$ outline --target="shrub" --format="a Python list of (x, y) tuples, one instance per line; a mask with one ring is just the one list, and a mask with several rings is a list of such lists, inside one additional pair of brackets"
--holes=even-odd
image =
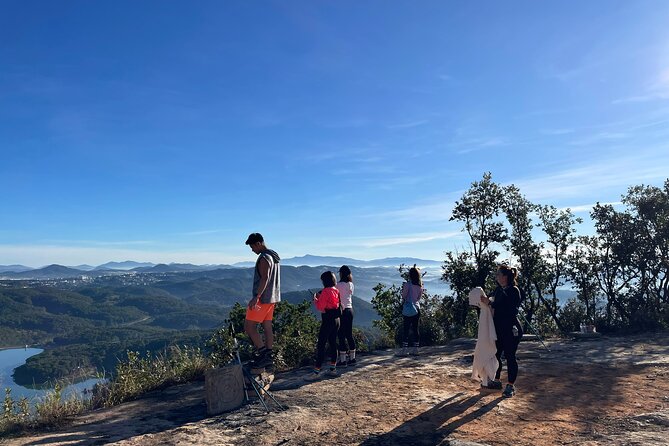
[(175, 384), (187, 382), (203, 377), (205, 370), (212, 366), (209, 358), (205, 357), (200, 348), (172, 346), (163, 353), (153, 356), (148, 352), (143, 356), (137, 351), (127, 351), (127, 360), (118, 362), (114, 376), (110, 381), (95, 388), (93, 400), (96, 407), (100, 406), (109, 407), (134, 398), (149, 391)]

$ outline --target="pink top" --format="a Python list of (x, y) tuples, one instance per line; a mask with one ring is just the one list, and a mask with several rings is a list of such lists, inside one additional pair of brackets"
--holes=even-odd
[[(418, 306), (419, 301), (422, 296), (424, 289), (423, 287), (409, 283), (410, 282), (404, 282), (402, 289), (402, 295), (403, 301), (408, 300), (410, 294), (411, 301), (414, 305)], [(408, 292), (411, 288), (411, 293)]]
[(339, 291), (334, 287), (329, 287), (323, 289), (320, 293), (315, 301), (315, 305), (317, 309), (321, 312), (331, 309), (337, 309), (339, 306)]

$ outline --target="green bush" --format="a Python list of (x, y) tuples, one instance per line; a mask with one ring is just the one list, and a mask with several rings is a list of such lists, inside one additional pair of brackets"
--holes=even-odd
[(172, 346), (163, 353), (154, 356), (149, 351), (143, 356), (137, 351), (127, 351), (127, 360), (118, 363), (113, 377), (107, 383), (96, 386), (93, 399), (94, 406), (110, 407), (134, 398), (149, 391), (175, 384), (187, 382), (202, 378), (206, 369), (211, 367), (211, 360), (205, 356), (199, 348)]
[(585, 305), (580, 301), (573, 298), (570, 298), (564, 306), (559, 310), (559, 317), (565, 330), (570, 331), (579, 331), (582, 323), (587, 320), (587, 314)]
[(91, 407), (90, 402), (74, 392), (68, 399), (63, 399), (62, 390), (66, 385), (60, 382), (55, 384), (54, 389), (49, 391), (35, 405), (35, 409), (31, 410), (29, 400), (23, 397), (17, 401), (12, 398), (10, 388), (5, 389), (2, 414), (0, 416), (0, 435), (19, 432), (32, 429), (59, 427), (63, 425), (66, 419), (84, 412)]

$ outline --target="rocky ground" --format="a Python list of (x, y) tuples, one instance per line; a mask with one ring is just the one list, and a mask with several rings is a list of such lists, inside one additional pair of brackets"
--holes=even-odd
[(424, 348), (419, 358), (397, 358), (389, 351), (361, 358), (357, 367), (345, 369), (341, 376), (312, 383), (303, 382), (304, 369), (279, 375), (273, 386), (277, 399), (288, 407), (287, 411), (265, 414), (258, 401), (221, 416), (207, 417), (202, 382), (173, 387), (111, 409), (98, 411), (79, 417), (65, 430), (0, 441), (2, 445), (247, 445), (313, 445), (317, 444), (366, 445), (533, 445), (669, 445), (669, 336), (665, 333), (633, 337), (551, 341), (549, 353), (538, 342), (522, 342), (519, 351), (520, 374), (515, 398), (503, 399), (500, 392), (481, 391), (470, 379), (474, 340), (458, 340), (441, 347)]

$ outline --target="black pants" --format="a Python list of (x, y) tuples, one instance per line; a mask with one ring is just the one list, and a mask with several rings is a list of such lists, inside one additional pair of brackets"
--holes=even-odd
[(347, 308), (343, 310), (342, 315), (340, 319), (340, 327), (338, 333), (339, 347), (339, 351), (356, 350), (356, 344), (352, 334), (354, 313), (352, 308)]
[(326, 342), (328, 345), (328, 353), (332, 361), (336, 362), (337, 356), (337, 335), (340, 325), (340, 317), (334, 317), (327, 313), (322, 313), (322, 321), (318, 337), (315, 367), (320, 369), (325, 358), (326, 350)]
[(496, 379), (500, 379), (502, 367), (501, 355), (504, 354), (507, 363), (508, 381), (509, 383), (513, 384), (517, 378), (518, 372), (518, 365), (516, 357), (516, 354), (520, 339), (520, 336), (513, 336), (512, 328), (510, 327), (497, 329), (498, 339), (496, 343), (497, 350), (496, 355), (499, 365), (496, 374)]
[(408, 347), (409, 343), (415, 346), (419, 346), (419, 329), (420, 309), (417, 315), (408, 317), (403, 315), (403, 345)]

